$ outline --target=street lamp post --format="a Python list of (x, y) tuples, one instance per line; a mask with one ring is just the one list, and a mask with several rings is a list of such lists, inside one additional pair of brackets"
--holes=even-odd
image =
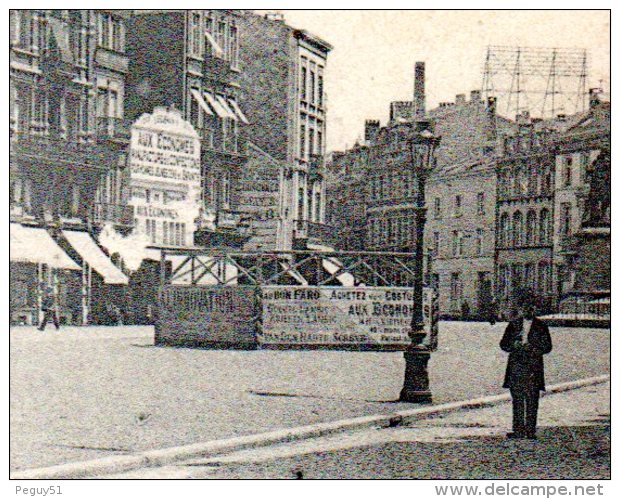
[(404, 402), (423, 403), (430, 403), (432, 399), (432, 394), (429, 387), (428, 364), (430, 357), (430, 349), (422, 343), (426, 335), (424, 328), (423, 303), (424, 268), (424, 228), (426, 221), (425, 186), (427, 178), (433, 159), (435, 148), (439, 141), (430, 131), (429, 122), (417, 122), (414, 136), (409, 142), (410, 147), (411, 159), (416, 181), (416, 201), (414, 210), (415, 222), (415, 250), (413, 296), (413, 314), (410, 333), (411, 344), (404, 353), (406, 363), (403, 387), (400, 394), (399, 400)]

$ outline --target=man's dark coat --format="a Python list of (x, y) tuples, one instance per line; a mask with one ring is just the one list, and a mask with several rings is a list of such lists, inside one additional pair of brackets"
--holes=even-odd
[(534, 317), (529, 333), (525, 331), (523, 335), (527, 334), (527, 347), (515, 347), (515, 342), (522, 327), (523, 319), (519, 319), (509, 322), (500, 344), (500, 348), (509, 354), (506, 372), (503, 387), (513, 389), (526, 388), (525, 383), (540, 390), (545, 390), (544, 366), (543, 355), (552, 351), (552, 344), (548, 326)]

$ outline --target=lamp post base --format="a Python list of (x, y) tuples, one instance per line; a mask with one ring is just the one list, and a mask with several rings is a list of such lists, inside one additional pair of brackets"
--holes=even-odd
[(418, 351), (413, 350), (411, 351), (405, 351), (404, 354), (406, 364), (404, 384), (400, 394), (399, 401), (413, 403), (432, 403), (432, 394), (429, 388), (428, 366), (428, 362), (430, 358), (430, 352), (422, 350)]

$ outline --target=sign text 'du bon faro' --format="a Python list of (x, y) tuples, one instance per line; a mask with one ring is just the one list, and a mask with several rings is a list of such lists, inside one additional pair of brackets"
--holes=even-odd
[[(308, 345), (378, 347), (386, 346), (392, 349), (405, 348), (410, 344), (409, 334), (413, 312), (413, 294), (411, 288), (347, 287), (266, 286), (262, 288), (262, 330), (259, 334), (259, 343), (267, 345)], [(428, 327), (430, 331), (430, 319), (425, 317)]]

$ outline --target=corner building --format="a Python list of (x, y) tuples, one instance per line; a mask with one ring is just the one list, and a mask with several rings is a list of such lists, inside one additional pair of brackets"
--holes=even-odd
[(247, 132), (254, 144), (284, 166), (282, 192), (283, 200), (278, 245), (280, 249), (299, 248), (324, 245), (325, 195), (325, 146), (327, 103), (325, 84), (327, 57), (332, 48), (328, 43), (304, 30), (299, 30), (287, 25), (280, 14), (259, 15), (250, 11), (241, 11), (238, 20), (240, 41), (241, 85), (245, 89), (244, 108), (251, 119)]

